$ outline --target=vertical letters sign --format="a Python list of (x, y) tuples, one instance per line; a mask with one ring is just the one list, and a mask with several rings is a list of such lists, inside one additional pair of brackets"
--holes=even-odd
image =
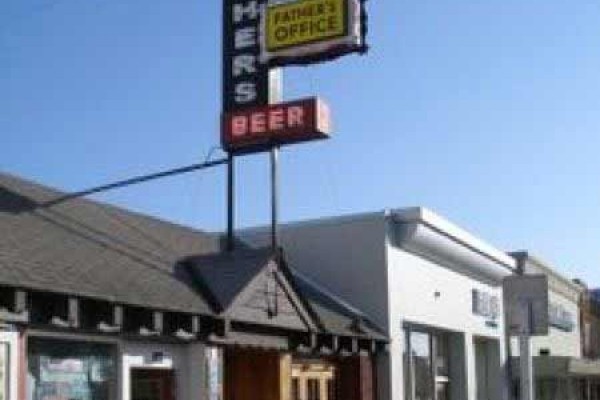
[(259, 42), (259, 32), (261, 8), (266, 0), (224, 0), (223, 17), (223, 112), (228, 112), (247, 107), (263, 106), (270, 103), (270, 73), (267, 66), (259, 62), (260, 47)]

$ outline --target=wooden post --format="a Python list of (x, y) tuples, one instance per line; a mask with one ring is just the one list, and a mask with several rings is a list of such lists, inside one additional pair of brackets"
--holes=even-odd
[(123, 307), (118, 305), (115, 305), (113, 311), (113, 325), (119, 327), (123, 327)]
[(69, 298), (68, 301), (68, 321), (71, 327), (76, 328), (80, 327), (79, 301), (77, 298), (76, 298)]
[(17, 313), (22, 313), (26, 311), (27, 311), (27, 294), (25, 291), (21, 290), (16, 290), (15, 293), (15, 303), (14, 312)]
[(195, 335), (199, 334), (201, 329), (201, 325), (200, 318), (199, 316), (192, 316), (192, 333)]
[(163, 330), (164, 322), (164, 315), (162, 312), (156, 311), (153, 314), (153, 331), (156, 333), (162, 334)]
[(292, 370), (292, 358), (290, 354), (281, 354), (279, 357), (279, 377), (280, 393), (279, 400), (291, 400)]

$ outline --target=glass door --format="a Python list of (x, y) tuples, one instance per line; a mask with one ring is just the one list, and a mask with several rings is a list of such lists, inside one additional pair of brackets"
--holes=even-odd
[(449, 364), (447, 335), (440, 333), (435, 333), (422, 330), (416, 330), (409, 328), (406, 332), (407, 343), (405, 357), (405, 373), (406, 394), (408, 400), (449, 400), (449, 387), (450, 383), (449, 374)]

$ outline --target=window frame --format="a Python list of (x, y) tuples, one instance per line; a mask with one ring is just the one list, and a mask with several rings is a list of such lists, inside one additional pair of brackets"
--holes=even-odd
[[(413, 334), (420, 334), (427, 335), (428, 339), (429, 375), (429, 391), (431, 398), (426, 400), (438, 400), (437, 385), (444, 385), (449, 400), (450, 396), (451, 377), (450, 379), (451, 360), (449, 352), (449, 332), (411, 325), (404, 325), (405, 343), (404, 361), (405, 375), (405, 393), (407, 400), (416, 400), (416, 371), (413, 351)], [(445, 375), (438, 373), (438, 360), (439, 356), (438, 351), (440, 342), (444, 343), (445, 356), (444, 354), (446, 374)]]

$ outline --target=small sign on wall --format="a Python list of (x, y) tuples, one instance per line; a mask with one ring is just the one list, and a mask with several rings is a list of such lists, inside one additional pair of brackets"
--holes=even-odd
[(499, 316), (500, 310), (499, 298), (486, 292), (476, 289), (472, 290), (472, 296), (473, 314), (480, 316), (485, 317), (492, 320), (496, 320)]
[(563, 331), (568, 332), (573, 332), (575, 325), (575, 316), (562, 305), (555, 303), (551, 303), (549, 307), (549, 322), (550, 326)]

